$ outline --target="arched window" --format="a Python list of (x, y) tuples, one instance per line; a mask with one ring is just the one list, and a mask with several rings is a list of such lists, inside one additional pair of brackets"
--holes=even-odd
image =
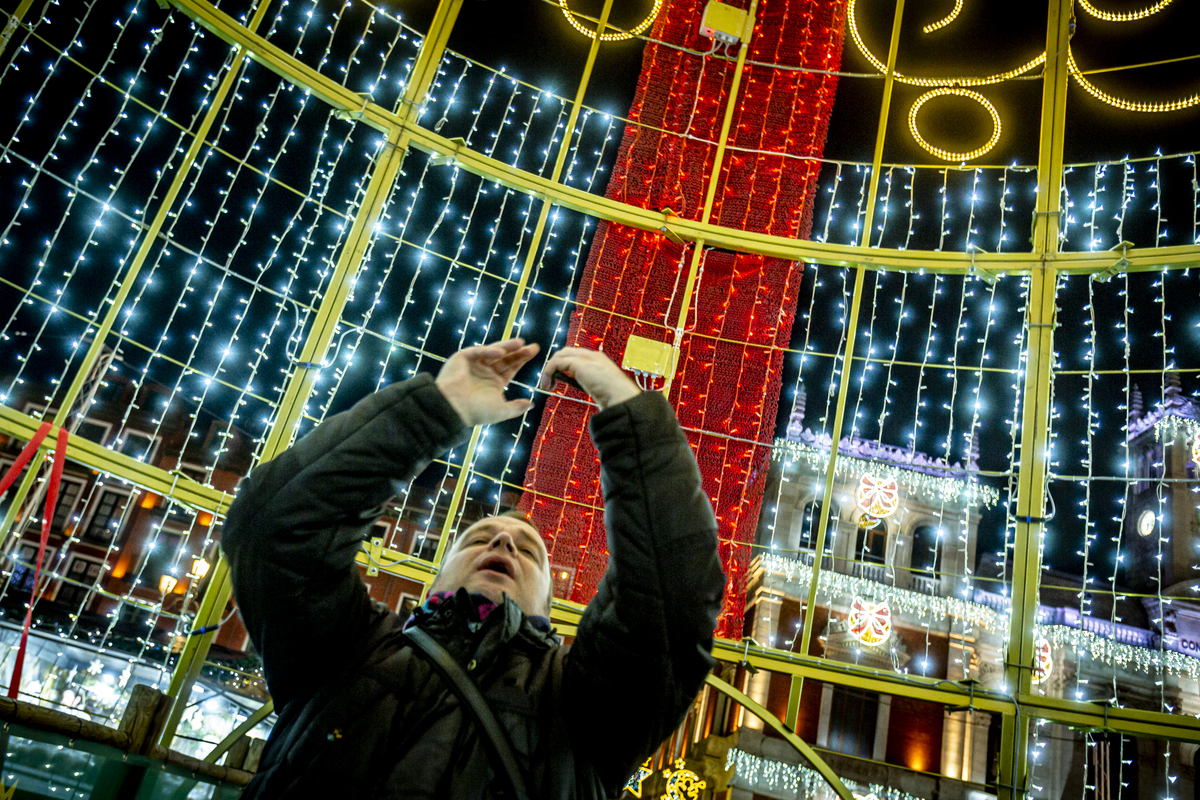
[(943, 537), (939, 535), (940, 527), (926, 523), (915, 528), (912, 537), (911, 560), (910, 565), (914, 589), (936, 594), (936, 588), (940, 582), (942, 555), (944, 544)]
[[(805, 506), (800, 522), (800, 531), (797, 548), (801, 550), (811, 550), (815, 548), (823, 506), (821, 502), (813, 500)], [(838, 510), (835, 505), (827, 527), (825, 549), (826, 553), (831, 552), (833, 535), (837, 529), (838, 519)]]
[(856, 547), (855, 546), (856, 559), (869, 563), (882, 564), (886, 562), (887, 527), (884, 520), (864, 513), (860, 515), (857, 524)]

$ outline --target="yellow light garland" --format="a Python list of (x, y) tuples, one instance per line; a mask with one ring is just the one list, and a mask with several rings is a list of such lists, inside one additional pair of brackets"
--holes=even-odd
[(1068, 67), (1071, 75), (1088, 93), (1103, 102), (1126, 111), (1149, 113), (1169, 112), (1184, 109), (1200, 104), (1200, 92), (1189, 97), (1181, 100), (1163, 102), (1140, 102), (1126, 100), (1107, 93), (1097, 87), (1089, 81), (1079, 68), (1074, 58), (1073, 50), (1068, 44)]
[[(916, 142), (933, 155), (949, 162), (965, 162), (980, 157), (992, 149), (1000, 138), (1001, 130), (1001, 120), (995, 107), (980, 93), (957, 87), (939, 87), (923, 94), (913, 103), (909, 115), (909, 128)], [(992, 136), (986, 144), (970, 152), (951, 152), (936, 147), (927, 142), (918, 131), (916, 120), (920, 108), (929, 100), (942, 95), (962, 96), (980, 103), (989, 113), (993, 122)]]
[[(609, 33), (600, 34), (600, 40), (608, 42), (629, 39), (645, 31), (654, 21), (662, 7), (663, 0), (655, 0), (649, 15), (630, 30), (625, 32)], [(558, 0), (561, 11), (569, 23), (577, 30), (590, 38), (596, 38), (597, 33), (583, 25), (570, 10), (567, 4), (567, 0)]]
[(1113, 22), (1127, 22), (1134, 21), (1148, 17), (1158, 12), (1170, 4), (1173, 0), (1162, 0), (1150, 7), (1130, 12), (1113, 13), (1100, 10), (1093, 6), (1086, 0), (1079, 0), (1080, 7), (1087, 13), (1101, 20)]
[[(954, 85), (961, 86), (980, 86), (998, 83), (1025, 73), (1045, 62), (1045, 51), (1024, 64), (1011, 70), (993, 75), (980, 77), (958, 77), (932, 78), (908, 76), (896, 71), (893, 76), (896, 81), (904, 84), (931, 88)], [(848, 8), (848, 19), (851, 35), (862, 55), (881, 73), (886, 73), (886, 65), (867, 49), (858, 29), (855, 16), (856, 0), (850, 0)]]
[[(908, 76), (897, 71), (893, 73), (894, 80), (901, 83), (934, 89), (918, 97), (910, 110), (909, 127), (916, 142), (932, 155), (950, 162), (963, 162), (975, 159), (989, 151), (1000, 138), (1001, 123), (998, 113), (988, 100), (976, 92), (968, 91), (962, 87), (991, 85), (1016, 77), (1044, 63), (1047, 56), (1044, 52), (1017, 68), (990, 76), (930, 78)], [(916, 123), (917, 112), (926, 101), (943, 94), (952, 94), (976, 100), (990, 113), (994, 124), (993, 136), (984, 147), (965, 153), (951, 152), (932, 146), (920, 135)], [(1200, 93), (1178, 100), (1163, 102), (1147, 102), (1131, 101), (1106, 93), (1089, 81), (1075, 61), (1072, 47), (1068, 43), (1068, 71), (1083, 89), (1100, 101), (1125, 111), (1156, 113), (1175, 111), (1200, 105)], [(1079, 0), (1085, 12), (1099, 19), (1114, 22), (1130, 22), (1148, 17), (1164, 9), (1173, 0), (1159, 0), (1154, 5), (1131, 12), (1115, 13), (1099, 10), (1086, 0)], [(856, 0), (849, 0), (847, 14), (851, 37), (861, 54), (882, 74), (886, 74), (886, 65), (867, 48), (858, 28), (856, 18)], [(926, 34), (944, 27), (957, 17), (963, 5), (963, 0), (956, 0), (955, 6), (948, 16), (923, 28)]]
[[(923, 32), (927, 34), (933, 32), (950, 24), (958, 15), (961, 11), (963, 6), (963, 0), (956, 0), (955, 6), (949, 14), (942, 19), (928, 25), (923, 28)], [(1171, 2), (1171, 0), (1165, 0), (1165, 2)]]

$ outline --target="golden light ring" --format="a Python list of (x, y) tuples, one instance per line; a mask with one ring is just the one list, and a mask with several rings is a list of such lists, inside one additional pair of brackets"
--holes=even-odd
[[(1045, 51), (1021, 66), (1005, 72), (983, 77), (959, 77), (931, 78), (908, 76), (896, 71), (893, 76), (896, 81), (905, 84), (930, 88), (954, 85), (961, 86), (980, 86), (998, 83), (1020, 75), (1042, 64), (1045, 60)], [(886, 74), (886, 65), (868, 50), (857, 27), (855, 14), (856, 0), (849, 0), (847, 15), (848, 25), (852, 38), (862, 55), (882, 74)]]
[[(921, 95), (912, 105), (909, 115), (909, 125), (911, 133), (918, 144), (933, 155), (946, 161), (956, 163), (970, 161), (983, 155), (992, 149), (999, 140), (1001, 131), (1001, 120), (995, 107), (980, 93), (959, 87), (939, 87)], [(993, 120), (993, 131), (988, 143), (976, 149), (968, 152), (952, 152), (935, 147), (925, 140), (919, 132), (916, 122), (917, 115), (920, 109), (927, 101), (943, 95), (961, 96), (976, 101), (986, 109)]]
[(1160, 0), (1154, 5), (1137, 11), (1116, 13), (1103, 11), (1093, 6), (1086, 0), (1079, 0), (1080, 5), (1085, 12), (1101, 20), (1113, 22), (1129, 22), (1145, 18), (1157, 13), (1170, 4), (1174, 0)]
[[(600, 34), (599, 39), (606, 42), (619, 41), (631, 38), (642, 33), (652, 25), (663, 5), (663, 0), (654, 0), (653, 6), (648, 16), (631, 29), (623, 32)], [(561, 11), (569, 23), (577, 30), (590, 38), (596, 38), (596, 31), (590, 29), (583, 25), (570, 10), (567, 4), (567, 0), (558, 0)]]
[[(964, 0), (956, 0), (954, 7), (947, 16), (935, 22), (923, 27), (923, 32), (928, 34), (940, 29), (950, 24), (953, 20), (957, 18), (963, 7)], [(1165, 2), (1171, 2), (1171, 0), (1165, 0)]]
[(1200, 104), (1200, 92), (1184, 99), (1166, 102), (1145, 102), (1131, 101), (1108, 94), (1091, 83), (1079, 68), (1075, 61), (1072, 48), (1068, 45), (1068, 66), (1070, 74), (1079, 83), (1081, 87), (1098, 100), (1123, 110), (1148, 113), (1157, 113), (1175, 111), (1195, 106)]

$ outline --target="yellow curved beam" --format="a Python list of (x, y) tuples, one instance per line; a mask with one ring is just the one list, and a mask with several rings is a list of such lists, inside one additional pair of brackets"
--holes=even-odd
[(215, 764), (220, 757), (242, 736), (248, 733), (274, 711), (273, 699), (268, 698), (266, 702), (249, 716), (242, 724), (238, 726), (218, 744), (214, 748), (203, 760), (205, 763)]
[(986, 278), (1012, 273), (1028, 273), (1052, 261), (1060, 273), (1075, 274), (1155, 271), (1167, 266), (1200, 267), (1200, 246), (1130, 248), (1121, 252), (969, 253), (944, 251), (892, 250), (800, 240), (683, 219), (668, 213), (637, 207), (553, 182), (467, 148), (462, 141), (439, 136), (363, 98), (251, 32), (205, 0), (164, 0), (228, 43), (245, 47), (250, 56), (280, 77), (302, 87), (348, 116), (383, 132), (403, 131), (412, 147), (448, 158), (460, 168), (512, 189), (597, 218), (648, 231), (656, 231), (690, 241), (700, 240), (719, 248), (791, 260), (839, 266), (862, 266), (869, 269), (975, 275)]
[(802, 755), (821, 775), (842, 800), (855, 800), (854, 795), (821, 757), (805, 742), (781, 722), (776, 716), (745, 694), (728, 683), (710, 673), (705, 679), (708, 684), (737, 702), (760, 719), (778, 733)]

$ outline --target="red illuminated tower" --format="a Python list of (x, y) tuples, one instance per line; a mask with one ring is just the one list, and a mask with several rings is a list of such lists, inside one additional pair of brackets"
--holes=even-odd
[[(802, 264), (777, 259), (711, 250), (704, 257), (670, 398), (693, 446), (720, 525), (721, 555), (731, 582), (719, 633), (737, 638), (741, 633), (745, 571), (761, 505), (770, 447), (774, 432), (784, 348), (789, 343)], [(803, 239), (809, 234), (816, 181), (835, 92), (846, 10), (842, 0), (760, 0), (747, 66), (742, 81), (712, 215), (714, 224)], [(630, 204), (699, 219), (734, 70), (733, 59), (705, 58), (656, 42), (646, 44), (641, 75), (607, 196)], [(619, 363), (630, 334), (672, 342), (692, 247), (672, 242), (661, 235), (601, 222), (592, 243), (568, 337), (568, 344), (603, 350)], [(543, 416), (527, 472), (523, 502), (546, 535), (560, 595), (583, 603), (592, 597), (607, 562), (597, 458), (586, 431), (590, 408), (576, 401), (551, 399)], [(704, 52), (713, 44), (698, 34), (704, 0), (667, 0), (654, 26), (653, 39)]]

